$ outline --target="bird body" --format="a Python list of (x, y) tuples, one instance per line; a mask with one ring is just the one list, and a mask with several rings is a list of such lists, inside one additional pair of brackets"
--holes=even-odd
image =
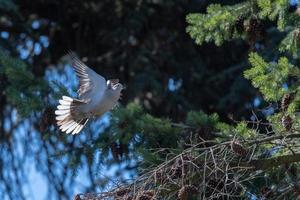
[(74, 99), (70, 97), (64, 96), (59, 101), (60, 105), (57, 106), (57, 110), (55, 111), (57, 123), (62, 132), (70, 133), (75, 134), (79, 133), (86, 124), (90, 118), (100, 116), (114, 107), (117, 103), (121, 96), (121, 92), (124, 88), (122, 84), (120, 84), (118, 79), (114, 79), (106, 81), (103, 77), (98, 74), (88, 67), (83, 63), (71, 52), (70, 56), (72, 60), (72, 65), (79, 79), (79, 87), (78, 91), (79, 99)]
[(93, 115), (100, 116), (102, 115), (109, 110), (115, 106), (119, 99), (121, 95), (120, 92), (113, 90), (107, 90), (101, 99), (97, 102), (95, 102), (95, 109), (91, 109), (90, 111)]

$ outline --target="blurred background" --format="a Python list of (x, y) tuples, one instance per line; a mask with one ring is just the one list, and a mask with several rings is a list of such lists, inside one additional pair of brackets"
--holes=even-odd
[[(64, 94), (76, 97), (77, 79), (65, 55), (70, 50), (74, 51), (87, 65), (108, 79), (117, 78), (127, 86), (120, 104), (121, 108), (132, 102), (138, 103), (148, 113), (156, 117), (168, 118), (175, 123), (183, 122), (189, 110), (202, 110), (207, 113), (218, 113), (222, 121), (231, 123), (233, 119), (249, 119), (252, 115), (251, 110), (262, 103), (259, 96), (247, 80), (243, 79), (242, 72), (247, 66), (246, 62), (249, 51), (253, 46), (246, 41), (236, 40), (217, 47), (211, 42), (198, 47), (186, 32), (186, 14), (205, 11), (208, 4), (220, 2), (228, 4), (232, 4), (240, 1), (176, 0), (169, 1), (157, 0), (72, 0), (0, 0), (0, 199), (28, 199), (32, 200), (49, 199), (72, 199), (76, 193), (94, 192), (103, 190), (115, 179), (135, 178), (139, 155), (130, 156), (127, 152), (131, 144), (110, 142), (106, 147), (103, 135), (111, 133), (111, 123), (112, 114), (108, 113), (101, 118), (90, 123), (79, 136), (71, 136), (60, 133), (56, 126), (53, 111), (57, 105), (58, 98)], [(94, 145), (97, 140), (102, 141)]]

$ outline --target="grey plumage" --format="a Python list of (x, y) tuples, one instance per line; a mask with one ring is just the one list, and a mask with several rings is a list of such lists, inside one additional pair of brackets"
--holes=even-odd
[(69, 55), (72, 61), (72, 65), (74, 69), (79, 80), (79, 88), (77, 92), (80, 99), (75, 99), (70, 97), (64, 96), (59, 100), (59, 104), (55, 112), (56, 116), (57, 124), (62, 132), (76, 134), (80, 132), (86, 124), (90, 118), (96, 116), (100, 116), (114, 107), (117, 103), (121, 95), (121, 91), (125, 88), (120, 84), (118, 79), (113, 79), (106, 81), (105, 78), (95, 72), (78, 59), (74, 54), (75, 53), (70, 53)]

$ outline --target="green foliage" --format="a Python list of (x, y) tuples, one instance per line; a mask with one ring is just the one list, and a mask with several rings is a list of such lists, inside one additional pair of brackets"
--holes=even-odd
[(273, 8), (273, 5), (271, 0), (258, 0), (257, 3), (260, 9), (261, 9), (260, 14), (261, 17), (269, 17), (274, 20), (276, 15), (272, 14), (272, 13), (276, 13), (275, 12)]
[(186, 124), (194, 127), (203, 126), (210, 126), (214, 127), (219, 122), (219, 118), (218, 114), (214, 113), (215, 114), (209, 115), (207, 114), (202, 111), (199, 112), (191, 111), (187, 113)]
[(261, 57), (256, 53), (251, 53), (249, 56), (249, 61), (252, 67), (244, 72), (244, 76), (252, 81), (253, 86), (259, 89), (267, 101), (278, 101), (282, 97), (286, 90), (283, 88), (283, 84), (286, 83), (289, 77), (294, 70), (299, 70), (295, 66), (289, 63), (287, 57), (281, 57), (277, 63), (273, 62), (268, 63)]
[[(169, 148), (176, 148), (178, 144), (180, 133), (180, 128), (174, 127), (169, 119), (159, 118), (153, 116), (145, 112), (143, 108), (138, 103), (129, 103), (124, 107), (120, 106), (112, 112), (110, 127), (97, 139), (95, 146), (102, 149), (101, 158), (101, 162), (109, 165), (121, 162), (119, 161), (141, 159), (141, 158), (150, 163), (157, 163), (161, 162), (164, 154), (154, 155), (151, 153), (150, 149), (158, 149), (162, 147)], [(108, 156), (112, 154), (112, 157)]]
[(233, 38), (238, 36), (238, 32), (234, 28), (236, 21), (238, 17), (241, 13), (246, 14), (249, 4), (247, 3), (243, 3), (233, 6), (222, 6), (218, 4), (214, 4), (210, 5), (207, 9), (207, 14), (191, 14), (187, 15), (187, 21), (189, 25), (186, 30), (191, 36), (195, 41), (196, 43), (200, 45), (204, 42), (210, 42), (214, 41), (217, 46), (220, 46), (224, 41), (229, 40)]
[[(188, 24), (187, 31), (197, 44), (201, 45), (204, 42), (210, 42), (214, 41), (217, 46), (219, 46), (225, 42), (237, 38), (245, 39), (252, 44), (257, 41), (264, 39), (264, 34), (265, 28), (263, 24), (271, 22), (277, 22), (277, 30), (282, 32), (286, 31), (289, 33), (280, 41), (280, 51), (285, 51), (290, 53), (295, 57), (299, 57), (299, 51), (298, 53), (300, 36), (298, 26), (299, 28), (299, 17), (297, 13), (289, 11), (290, 2), (287, 0), (277, 0), (273, 1), (269, 0), (258, 0), (254, 1), (247, 1), (238, 4), (227, 6), (222, 6), (218, 4), (212, 4), (208, 6), (207, 13), (203, 14), (195, 13), (187, 15), (187, 20)], [(254, 18), (258, 22), (251, 22)]]
[(191, 126), (194, 127), (210, 127), (211, 131), (215, 130), (221, 133), (225, 136), (230, 137), (236, 137), (246, 139), (255, 137), (256, 133), (256, 131), (248, 127), (247, 123), (245, 122), (241, 122), (239, 123), (235, 126), (230, 125), (226, 123), (220, 122), (219, 116), (215, 113), (211, 115), (209, 115), (201, 111), (200, 112), (190, 111), (187, 116), (186, 120), (186, 124)]
[[(295, 95), (294, 99), (291, 101), (287, 109), (287, 113), (291, 115), (293, 115), (299, 111), (300, 105), (300, 96), (299, 92), (296, 92)], [(296, 91), (300, 91), (299, 88), (300, 90), (299, 86), (297, 89), (296, 87)]]
[(300, 38), (300, 29), (298, 28), (295, 29), (290, 31), (289, 32), (286, 36), (282, 41), (280, 44), (279, 49), (282, 52), (286, 51), (291, 53), (294, 58), (300, 57), (299, 56)]
[(257, 0), (257, 4), (260, 9), (259, 13), (258, 13), (261, 18), (268, 18), (272, 21), (278, 20), (277, 21), (277, 26), (278, 30), (283, 31), (284, 31), (287, 22), (286, 17), (287, 19), (287, 13), (289, 5), (289, 0), (277, 0), (273, 1), (269, 0)]
[(143, 110), (140, 105), (134, 103), (130, 103), (124, 108), (120, 108), (115, 111), (113, 116), (112, 125), (113, 129), (116, 130), (117, 135), (122, 137), (120, 141), (127, 143), (133, 142), (133, 138), (137, 146), (143, 145), (143, 148), (152, 148), (164, 146), (167, 147), (176, 147), (178, 139), (179, 130), (171, 125), (171, 121), (167, 119), (157, 118), (152, 116), (144, 111)]
[(234, 127), (233, 134), (236, 136), (240, 137), (244, 139), (248, 139), (253, 138), (257, 135), (256, 131), (248, 127), (248, 124), (245, 122), (240, 122), (240, 124), (239, 122), (235, 128)]
[(113, 110), (113, 116), (114, 116), (111, 121), (111, 124), (113, 128), (113, 131), (118, 135), (123, 135), (119, 133), (122, 132), (127, 133), (125, 137), (125, 134), (123, 140), (127, 143), (130, 139), (137, 131), (138, 127), (135, 121), (140, 119), (143, 114), (143, 110), (141, 106), (137, 104), (133, 103), (130, 103), (125, 106), (127, 107), (117, 107), (117, 108)]
[(7, 84), (4, 89), (8, 102), (15, 106), (20, 114), (24, 117), (30, 115), (34, 111), (40, 111), (43, 107), (43, 103), (41, 98), (41, 94), (43, 94), (46, 90), (46, 83), (41, 79), (36, 79), (32, 73), (28, 69), (24, 62), (19, 59), (11, 57), (2, 51), (0, 51), (0, 69), (1, 67), (0, 75), (4, 76), (7, 82)]

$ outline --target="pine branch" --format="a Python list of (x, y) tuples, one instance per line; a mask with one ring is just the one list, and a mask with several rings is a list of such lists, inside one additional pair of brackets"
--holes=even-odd
[(266, 137), (261, 139), (257, 139), (244, 143), (247, 145), (260, 144), (269, 142), (274, 140), (283, 139), (300, 138), (300, 133), (292, 133), (294, 134), (282, 135), (277, 135), (269, 137)]
[(288, 164), (296, 162), (300, 162), (300, 153), (297, 154), (289, 155), (287, 155), (263, 159), (256, 160), (252, 160), (247, 164), (244, 166), (251, 167), (249, 166), (254, 167), (255, 170), (266, 170), (268, 169), (277, 167), (284, 164)]

